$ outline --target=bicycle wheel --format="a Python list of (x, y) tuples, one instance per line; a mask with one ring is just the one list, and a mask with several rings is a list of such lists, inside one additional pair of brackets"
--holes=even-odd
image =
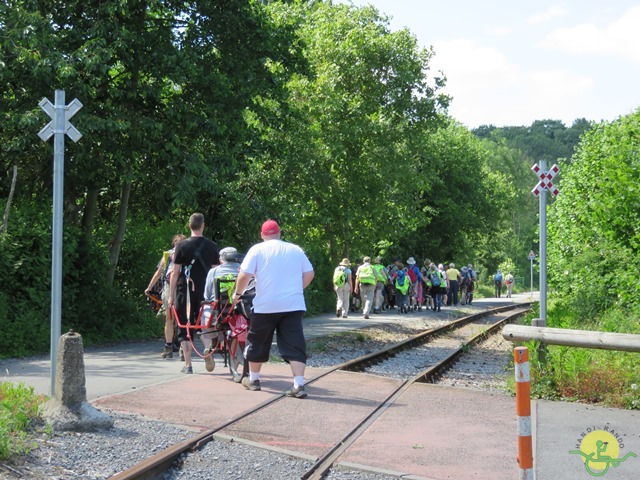
[(237, 383), (241, 382), (242, 378), (245, 374), (245, 361), (244, 354), (245, 342), (241, 341), (234, 337), (229, 339), (229, 348), (228, 352), (229, 358), (229, 370), (233, 377), (233, 381)]

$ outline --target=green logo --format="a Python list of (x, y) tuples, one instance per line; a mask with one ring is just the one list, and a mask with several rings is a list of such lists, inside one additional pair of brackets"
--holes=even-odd
[(614, 431), (609, 431), (608, 426), (603, 430), (588, 429), (589, 433), (584, 435), (579, 445), (579, 450), (572, 450), (568, 453), (581, 455), (584, 463), (586, 472), (590, 475), (596, 477), (604, 476), (611, 466), (616, 468), (630, 457), (638, 457), (635, 453), (631, 452), (627, 453), (623, 458), (619, 458), (620, 453), (620, 449), (624, 447), (621, 436)]

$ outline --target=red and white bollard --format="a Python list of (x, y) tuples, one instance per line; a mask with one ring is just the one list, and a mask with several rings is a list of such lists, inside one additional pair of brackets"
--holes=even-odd
[(532, 438), (531, 410), (530, 389), (530, 376), (529, 353), (527, 347), (516, 347), (514, 350), (515, 372), (515, 380), (517, 425), (518, 437), (518, 454), (517, 458), (519, 466), (519, 480), (533, 480), (534, 476), (533, 467)]

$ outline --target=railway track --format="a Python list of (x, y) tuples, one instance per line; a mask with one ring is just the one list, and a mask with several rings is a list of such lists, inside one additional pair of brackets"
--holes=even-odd
[[(416, 351), (424, 352), (419, 356), (424, 357), (426, 351), (439, 351), (439, 358), (429, 357), (425, 365), (416, 365), (413, 371), (390, 375), (398, 379), (399, 383), (391, 392), (368, 407), (368, 412), (354, 425), (349, 428), (345, 425), (346, 432), (321, 454), (316, 456), (317, 460), (300, 478), (307, 479), (316, 479), (323, 478), (335, 462), (364, 431), (370, 426), (414, 384), (418, 382), (433, 382), (473, 345), (497, 331), (507, 322), (512, 321), (526, 312), (528, 305), (502, 307), (474, 314), (415, 335), (380, 350), (334, 366), (322, 374), (308, 380), (307, 384), (330, 380), (332, 375), (339, 375), (339, 372), (368, 372), (380, 375), (380, 369), (402, 357)], [(185, 455), (198, 450), (220, 433), (233, 428), (253, 415), (267, 415), (269, 409), (274, 408), (283, 399), (284, 395), (279, 395), (266, 401), (254, 408), (192, 438), (164, 450), (142, 462), (112, 477), (116, 480), (135, 479), (159, 479), (177, 460)]]

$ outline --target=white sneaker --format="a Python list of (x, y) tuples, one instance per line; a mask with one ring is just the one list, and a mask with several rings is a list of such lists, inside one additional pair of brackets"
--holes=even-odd
[(208, 348), (204, 350), (204, 355), (205, 367), (208, 372), (210, 372), (214, 371), (215, 365), (214, 358), (213, 360), (213, 355), (210, 348)]

